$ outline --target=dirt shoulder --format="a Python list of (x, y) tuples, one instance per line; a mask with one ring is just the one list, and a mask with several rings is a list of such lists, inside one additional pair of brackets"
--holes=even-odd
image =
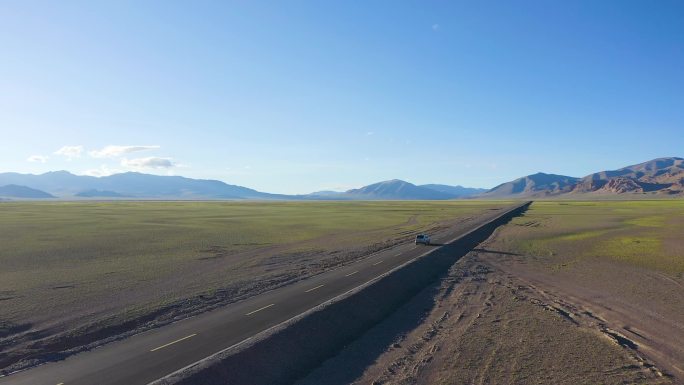
[(682, 281), (659, 272), (647, 271), (632, 266), (598, 259), (585, 261), (576, 264), (569, 270), (553, 271), (528, 263), (521, 263), (525, 256), (510, 256), (504, 258), (494, 253), (481, 253), (482, 260), (540, 293), (546, 300), (576, 318), (587, 319), (606, 334), (616, 334), (624, 346), (647, 362), (651, 362), (664, 372), (680, 380), (684, 380), (684, 297)]
[(597, 315), (588, 308), (575, 305), (572, 297), (565, 297), (548, 286), (530, 282), (505, 266), (501, 261), (513, 256), (504, 251), (496, 250), (496, 235), (493, 241), (480, 246), (480, 250), (489, 250), (498, 252), (474, 251), (453, 266), (449, 274), (440, 284), (424, 291), (411, 302), (301, 381), (298, 385), (327, 384), (548, 384), (673, 384), (677, 379), (668, 376), (646, 351), (616, 324)]

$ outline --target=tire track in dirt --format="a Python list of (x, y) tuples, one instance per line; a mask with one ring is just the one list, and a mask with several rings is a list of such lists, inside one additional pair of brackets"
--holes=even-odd
[[(599, 382), (609, 384), (635, 383), (670, 384), (673, 379), (663, 376), (656, 366), (634, 354), (629, 347), (629, 339), (620, 333), (610, 336), (614, 329), (598, 327), (603, 321), (582, 312), (563, 299), (558, 299), (546, 289), (541, 289), (478, 259), (480, 253), (471, 253), (451, 269), (450, 275), (442, 281), (439, 291), (433, 297), (432, 308), (421, 325), (398, 335), (395, 340), (353, 384), (392, 384), (405, 385), (467, 383), (476, 384), (508, 383), (527, 384), (548, 383), (567, 384)], [(554, 344), (553, 339), (561, 338), (573, 340), (575, 335), (580, 336), (602, 351), (608, 349), (615, 358), (612, 364), (590, 368), (569, 365), (566, 373), (555, 364), (544, 366), (543, 357), (552, 357), (560, 352), (555, 349), (567, 349), (562, 341), (559, 348)], [(542, 310), (537, 317), (544, 317), (547, 323), (555, 319), (557, 326), (544, 330), (543, 334), (519, 335), (522, 326), (521, 321), (534, 308)], [(594, 359), (577, 344), (573, 354), (582, 356), (590, 362)], [(326, 376), (318, 373), (299, 385), (313, 384)], [(538, 344), (539, 348), (523, 349), (528, 343)], [(393, 321), (389, 319), (377, 328), (389, 327)], [(587, 369), (593, 377), (582, 377)], [(520, 344), (522, 353), (518, 354), (516, 344)], [(536, 358), (528, 354), (542, 354)], [(543, 345), (548, 339), (550, 346)]]
[(511, 263), (500, 263), (491, 258), (486, 261), (495, 268), (509, 273), (509, 277), (523, 282), (541, 298), (533, 300), (538, 305), (556, 312), (579, 325), (600, 331), (604, 337), (629, 351), (640, 366), (648, 369), (658, 376), (670, 376), (681, 384), (684, 373), (677, 365), (677, 359), (682, 353), (682, 346), (677, 342), (684, 333), (681, 323), (675, 320), (665, 318), (659, 314), (644, 308), (636, 308), (615, 298), (607, 298), (599, 293), (593, 292), (588, 288), (579, 286), (570, 282), (563, 282), (556, 276), (552, 277), (533, 272)]

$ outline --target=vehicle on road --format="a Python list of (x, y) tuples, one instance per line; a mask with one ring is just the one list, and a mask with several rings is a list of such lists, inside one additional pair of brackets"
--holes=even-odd
[(430, 238), (428, 235), (424, 234), (420, 234), (416, 236), (415, 242), (416, 246), (418, 244), (430, 245)]

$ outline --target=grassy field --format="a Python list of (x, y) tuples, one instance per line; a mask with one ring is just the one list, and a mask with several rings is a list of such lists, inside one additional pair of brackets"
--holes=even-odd
[[(525, 216), (515, 219), (514, 224), (521, 226), (520, 236), (511, 237), (514, 249), (525, 254), (547, 257), (546, 261), (553, 262), (556, 255), (559, 263), (553, 265), (557, 268), (562, 268), (586, 258), (602, 258), (611, 259), (644, 268), (657, 270), (679, 278), (684, 277), (684, 200), (663, 200), (657, 201), (560, 202), (556, 201), (535, 202)], [(526, 227), (534, 231), (521, 231)]]
[(660, 369), (679, 380), (684, 381), (684, 287), (684, 200), (667, 200), (653, 201), (634, 201), (567, 202), (559, 201), (534, 202), (526, 213), (498, 231), (494, 240), (484, 248), (493, 252), (481, 255), (483, 260), (531, 285), (541, 295), (550, 297), (578, 319), (589, 315), (592, 324), (600, 328), (609, 327), (633, 342), (632, 354), (636, 357), (643, 356), (654, 361)]
[(397, 242), (410, 240), (417, 232), (441, 226), (446, 221), (462, 220), (507, 202), (461, 202), (121, 202), (1, 203), (0, 208), (0, 335), (0, 353), (32, 341), (38, 336), (43, 339), (62, 334), (81, 335), (142, 317), (166, 307), (200, 307), (232, 300), (310, 275), (347, 262)]

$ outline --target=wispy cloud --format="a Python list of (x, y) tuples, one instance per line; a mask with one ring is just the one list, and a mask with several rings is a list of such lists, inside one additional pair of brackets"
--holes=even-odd
[(439, 30), (440, 26), (439, 24), (433, 24), (432, 26), (432, 30), (435, 31)]
[(130, 153), (161, 148), (157, 145), (139, 146), (127, 146), (113, 145), (109, 145), (99, 150), (94, 150), (89, 152), (90, 156), (97, 158), (114, 158), (122, 156)]
[(48, 159), (48, 157), (47, 156), (39, 155), (33, 155), (27, 158), (28, 163), (29, 162), (40, 163), (46, 163)]
[(144, 158), (139, 158), (129, 159), (125, 158), (121, 160), (121, 165), (125, 167), (133, 168), (138, 169), (167, 169), (172, 168), (178, 166), (171, 158), (149, 157)]
[(370, 136), (374, 135), (374, 132), (372, 131), (370, 131), (366, 133), (366, 136)]
[(64, 146), (62, 147), (58, 150), (53, 153), (56, 155), (60, 155), (65, 157), (69, 160), (71, 160), (75, 158), (79, 158), (84, 150), (83, 146), (79, 145), (77, 146)]

